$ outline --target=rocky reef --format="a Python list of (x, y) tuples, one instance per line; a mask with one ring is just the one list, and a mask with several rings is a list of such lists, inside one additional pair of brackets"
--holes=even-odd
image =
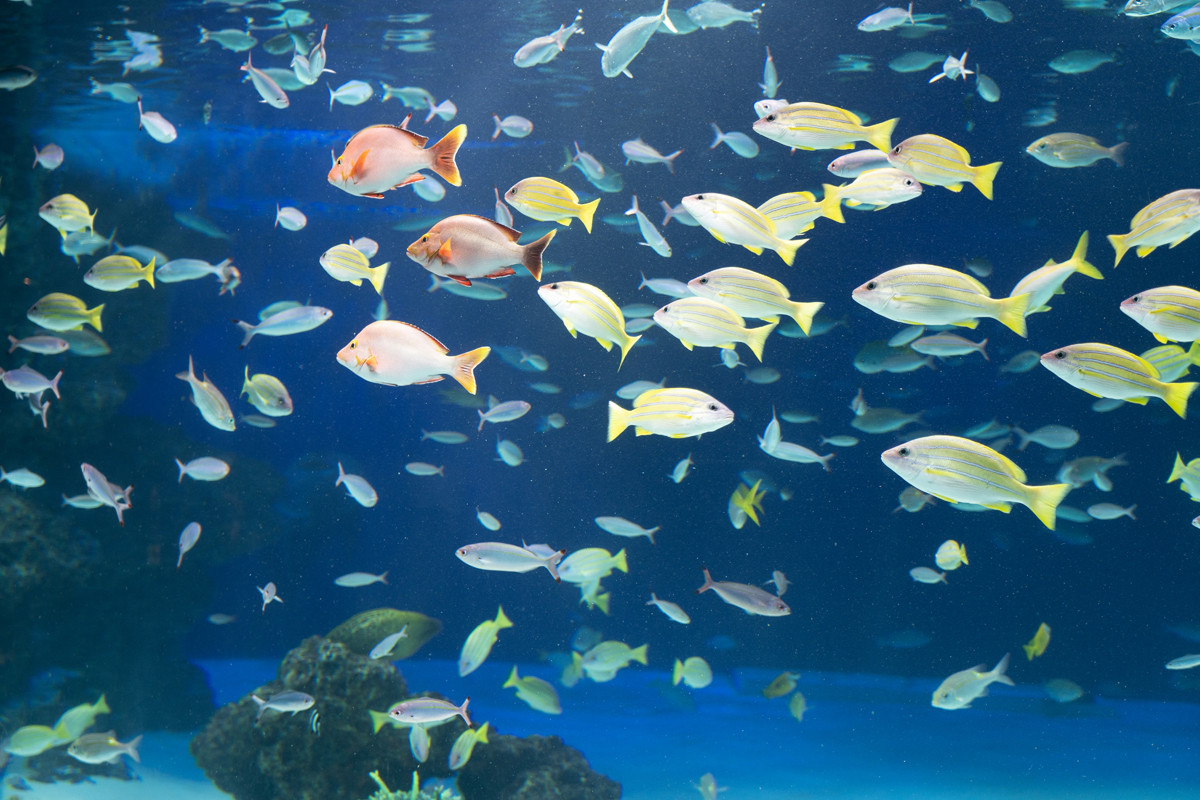
[(553, 797), (562, 800), (615, 800), (621, 796), (620, 784), (594, 771), (580, 752), (565, 745), (560, 738), (533, 736), (525, 738), (500, 735), (491, 738), (487, 746), (479, 747), (458, 775), (458, 788), (465, 800), (548, 800)]

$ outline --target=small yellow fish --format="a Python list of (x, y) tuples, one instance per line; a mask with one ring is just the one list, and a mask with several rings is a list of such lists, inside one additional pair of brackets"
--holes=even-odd
[(921, 134), (909, 138), (896, 145), (888, 154), (888, 160), (891, 165), (908, 173), (924, 184), (942, 186), (956, 192), (961, 191), (963, 183), (971, 183), (990, 201), (993, 196), (993, 182), (1002, 162), (996, 162), (980, 166), (970, 166), (971, 156), (965, 149), (946, 138), (933, 134)]
[(1169, 193), (1153, 201), (1141, 209), (1131, 220), (1129, 234), (1108, 235), (1108, 240), (1115, 249), (1115, 267), (1131, 247), (1135, 248), (1139, 258), (1143, 258), (1159, 246), (1168, 244), (1173, 248), (1188, 238), (1200, 228), (1200, 189), (1184, 189)]
[(948, 571), (952, 571), (963, 565), (969, 564), (966, 552), (965, 546), (954, 540), (946, 540), (938, 549), (935, 555), (935, 562), (939, 568)]
[(44, 725), (27, 725), (16, 730), (3, 744), (4, 751), (13, 755), (28, 757), (38, 755), (52, 748), (68, 743), (71, 739), (65, 736), (65, 731), (57, 730)]
[(1043, 622), (1039, 626), (1033, 638), (1028, 643), (1023, 646), (1028, 660), (1032, 661), (1036, 657), (1043, 655), (1050, 641), (1051, 633), (1051, 629), (1047, 624)]
[(550, 221), (569, 226), (573, 218), (579, 218), (587, 231), (591, 233), (594, 214), (599, 203), (599, 198), (589, 203), (580, 203), (578, 196), (568, 187), (552, 179), (543, 177), (529, 177), (520, 181), (509, 189), (504, 196), (509, 205), (532, 219), (543, 221)]
[(1172, 383), (1161, 381), (1159, 370), (1145, 359), (1122, 349), (1102, 343), (1081, 343), (1053, 350), (1041, 356), (1041, 364), (1066, 382), (1096, 397), (1105, 397), (1145, 405), (1150, 397), (1160, 398), (1182, 418), (1186, 418), (1187, 401), (1199, 384), (1194, 382)]
[(94, 219), (97, 212), (90, 211), (86, 203), (79, 198), (71, 194), (62, 194), (51, 199), (41, 206), (38, 213), (41, 218), (61, 232), (64, 236), (68, 233), (78, 230), (87, 229), (94, 232)]
[(704, 688), (711, 684), (713, 677), (712, 670), (706, 661), (700, 657), (692, 656), (683, 661), (676, 659), (674, 663), (672, 678), (672, 683), (677, 686), (681, 682), (685, 683), (688, 687), (697, 689)]
[(84, 733), (94, 722), (96, 717), (101, 714), (107, 714), (112, 712), (106, 701), (106, 697), (103, 693), (100, 698), (93, 704), (84, 703), (76, 706), (63, 713), (54, 726), (55, 733), (65, 740), (74, 740)]
[(324, 252), (318, 261), (328, 274), (337, 280), (350, 283), (355, 286), (360, 286), (364, 279), (370, 282), (377, 292), (381, 295), (391, 262), (372, 268), (365, 254), (349, 244), (338, 244)]
[(865, 141), (884, 152), (891, 148), (891, 135), (899, 119), (894, 118), (871, 126), (864, 126), (860, 117), (845, 109), (814, 102), (798, 102), (786, 105), (757, 120), (752, 127), (756, 133), (791, 148), (805, 150), (828, 149), (854, 149), (854, 142)]
[(1172, 285), (1152, 288), (1129, 297), (1120, 304), (1120, 310), (1154, 335), (1159, 342), (1178, 341), (1188, 342), (1200, 340), (1200, 293), (1188, 287)]
[(783, 696), (793, 691), (796, 687), (796, 680), (800, 677), (799, 673), (785, 671), (778, 676), (767, 686), (762, 691), (763, 696), (769, 699)]
[(31, 322), (53, 331), (65, 331), (81, 329), (84, 324), (90, 324), (98, 332), (102, 332), (101, 314), (105, 306), (102, 304), (92, 309), (88, 309), (82, 300), (72, 295), (55, 292), (42, 297), (28, 311), (26, 316)]
[(608, 352), (615, 343), (619, 347), (621, 354), (619, 369), (630, 349), (641, 337), (631, 336), (626, 330), (624, 317), (619, 307), (599, 288), (590, 284), (574, 281), (558, 281), (538, 287), (538, 295), (563, 322), (569, 333), (575, 338), (579, 332), (595, 339)]
[(519, 677), (516, 666), (514, 666), (508, 678), (501, 688), (515, 688), (517, 697), (535, 710), (548, 714), (562, 714), (561, 702), (553, 685), (540, 678), (529, 676), (523, 678)]
[(733, 421), (733, 411), (706, 393), (686, 388), (661, 388), (646, 391), (635, 398), (632, 410), (627, 410), (610, 401), (607, 440), (611, 442), (632, 424), (638, 436), (655, 434), (676, 438), (699, 436), (725, 426)]
[(459, 676), (464, 676), (476, 670), (486, 660), (497, 640), (499, 631), (514, 626), (500, 606), (495, 620), (487, 620), (481, 623), (469, 634), (462, 647), (459, 663)]
[(807, 704), (806, 699), (802, 693), (798, 691), (790, 698), (788, 706), (790, 714), (799, 722), (802, 722), (804, 715), (807, 710)]
[(154, 289), (155, 258), (153, 256), (149, 263), (143, 267), (141, 263), (130, 256), (115, 254), (104, 257), (94, 265), (83, 277), (84, 282), (96, 289), (108, 292), (116, 292), (131, 288), (144, 280)]
[(487, 733), (490, 724), (486, 722), (477, 728), (469, 728), (461, 733), (452, 746), (448, 762), (449, 770), (458, 770), (467, 764), (473, 752), (474, 747), (479, 743), (488, 743)]
[(758, 491), (763, 480), (759, 479), (753, 486), (748, 487), (744, 484), (739, 484), (731, 499), (732, 504), (741, 511), (758, 526), (761, 525), (756, 512), (762, 509), (761, 499), (766, 495), (766, 490)]

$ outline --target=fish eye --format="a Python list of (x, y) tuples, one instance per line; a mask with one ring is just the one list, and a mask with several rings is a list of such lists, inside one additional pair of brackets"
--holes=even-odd
[(1043, 142), (1038, 145), (1037, 149), (1040, 150), (1044, 150), (1047, 144)]
[(777, 119), (776, 114), (771, 114), (766, 117), (767, 121), (772, 122), (773, 122)]
[(877, 288), (877, 284), (875, 281), (871, 281), (866, 284), (866, 288), (869, 290), (873, 290)]
[(1054, 357), (1060, 360), (1065, 359), (1067, 354), (1065, 350), (1055, 351)]
[(349, 349), (356, 349), (357, 345), (357, 340), (353, 340), (349, 345)]
[(557, 290), (560, 286), (556, 283), (552, 284), (550, 284), (547, 288), (551, 289), (552, 290)]
[(698, 280), (701, 285), (705, 285), (709, 282), (707, 277), (703, 277)]
[(706, 197), (702, 194), (696, 195), (696, 199), (699, 200), (703, 201)]
[(902, 447), (897, 451), (899, 456), (906, 457), (909, 455), (909, 449), (906, 447)]
[(428, 242), (428, 235), (426, 235), (421, 238), (421, 242), (423, 243)]
[(912, 186), (914, 183), (913, 179), (909, 178), (905, 180), (905, 186)]
[(1136, 303), (1140, 302), (1140, 296), (1136, 295), (1131, 298), (1131, 302)]
[(340, 165), (342, 162), (342, 157), (338, 157), (336, 161), (335, 162), (335, 166), (338, 165)]
[(892, 150), (892, 155), (899, 155), (902, 151), (902, 145), (896, 145)]

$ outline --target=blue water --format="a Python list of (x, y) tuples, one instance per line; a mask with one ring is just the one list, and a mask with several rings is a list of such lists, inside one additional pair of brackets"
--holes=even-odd
[[(80, 671), (89, 689), (124, 695), (128, 707), (111, 718), (120, 733), (203, 725), (208, 699), (173, 719), (151, 700), (187, 660), (278, 659), (300, 641), (378, 605), (416, 610), (441, 619), (445, 629), (404, 670), (410, 687), (462, 694), (452, 663), (466, 635), (501, 604), (516, 626), (500, 636), (504, 660), (532, 662), (567, 649), (581, 625), (650, 651), (650, 669), (574, 690), (585, 702), (552, 721), (497, 701), (495, 723), (511, 734), (557, 733), (637, 796), (656, 788), (683, 796), (705, 770), (744, 796), (766, 772), (780, 794), (901, 797), (938, 791), (1042, 791), (1068, 796), (1183, 796), (1200, 788), (1193, 765), (1195, 680), (1162, 665), (1200, 646), (1171, 632), (1195, 626), (1196, 506), (1166, 480), (1176, 451), (1195, 459), (1194, 420), (1180, 420), (1157, 400), (1098, 415), (1090, 398), (1039, 367), (1023, 375), (998, 370), (1015, 353), (1099, 340), (1139, 353), (1158, 343), (1117, 309), (1121, 299), (1153, 286), (1190, 282), (1195, 241), (1113, 265), (1105, 234), (1127, 232), (1129, 218), (1156, 197), (1194, 184), (1196, 57), (1156, 31), (1164, 17), (1130, 18), (1047, 3), (1011, 5), (1017, 19), (1002, 26), (955, 2), (930, 2), (916, 12), (945, 14), (948, 29), (917, 40), (854, 30), (875, 3), (768, 3), (758, 24), (653, 38), (625, 77), (603, 79), (594, 46), (653, 3), (585, 5), (582, 33), (549, 65), (520, 71), (510, 61), (519, 45), (575, 17), (571, 3), (304, 4), (318, 26), (329, 23), (329, 83), (370, 80), (376, 95), (361, 106), (329, 105), (324, 80), (272, 110), (241, 80), (243, 55), (196, 43), (198, 28), (238, 27), (278, 11), (189, 3), (33, 3), (0, 11), (1, 60), (37, 69), (38, 82), (0, 97), (9, 147), (0, 178), (9, 231), (0, 302), (6, 332), (32, 334), (24, 310), (52, 290), (105, 304), (106, 358), (8, 355), (0, 365), (65, 373), (45, 432), (19, 399), (4, 398), (0, 465), (34, 469), (48, 484), (18, 495), (88, 553), (84, 567), (58, 563), (32, 582), (10, 580), (30, 552), (1, 545), (11, 587), (2, 607), (12, 643), (0, 661), (7, 727), (46, 721), (18, 714), (34, 677), (54, 667)], [(561, 226), (545, 256), (622, 304), (667, 302), (639, 286), (640, 276), (685, 279), (730, 264), (771, 274), (837, 326), (808, 340), (771, 335), (764, 359), (782, 378), (765, 387), (721, 366), (715, 349), (684, 350), (666, 331), (652, 327), (622, 365), (587, 337), (571, 338), (524, 274), (500, 281), (509, 298), (490, 304), (427, 290), (428, 276), (403, 250), (439, 218), (464, 212), (492, 217), (494, 193), (534, 174), (555, 177), (600, 204), (593, 233)], [(673, 222), (662, 230), (675, 252), (665, 260), (601, 217), (623, 214), (635, 192), (645, 210), (706, 190), (751, 201), (839, 182), (824, 167), (842, 151), (794, 152), (760, 137), (756, 160), (709, 148), (711, 123), (750, 134), (766, 45), (772, 49), (786, 99), (826, 102), (899, 124), (893, 141), (929, 131), (961, 143), (977, 164), (1003, 160), (993, 199), (929, 186), (920, 198), (877, 212), (846, 211), (845, 225), (819, 219), (792, 268)], [(1052, 535), (1028, 511), (963, 513), (942, 502), (917, 514), (892, 513), (904, 483), (878, 461), (880, 452), (920, 433), (957, 433), (992, 418), (1019, 426), (1070, 425), (1082, 436), (1073, 450), (1006, 449), (1036, 483), (1050, 483), (1065, 459), (1125, 454), (1110, 494), (1084, 486), (1064, 502), (1137, 504), (1136, 520), (1061, 524)], [(998, 296), (1047, 259), (1066, 260), (1085, 229), (1103, 282), (1075, 276), (1023, 339), (989, 319), (964, 336), (988, 339), (989, 362), (974, 355), (913, 373), (862, 375), (851, 363), (858, 350), (902, 328), (851, 301), (851, 289), (885, 270), (916, 261), (961, 269), (966, 259), (989, 258), (995, 271), (981, 280)], [(370, 321), (380, 299), (370, 287), (334, 282), (316, 260), (330, 246), (363, 235), (379, 241), (390, 316), (426, 329), (456, 353), (486, 344), (498, 350), (477, 370), (480, 396), (533, 403), (527, 417), (475, 433), (477, 412), (447, 401), (451, 382), (394, 389), (363, 382), (334, 361), (336, 352)], [(402, 188), (380, 200), (352, 197), (327, 184), (329, 157), (360, 127), (404, 118), (399, 100), (380, 102), (381, 84), (422, 86), (459, 106), (455, 120), (410, 123), (434, 142), (458, 122), (470, 129), (458, 159), (464, 183), (435, 205)], [(73, 264), (36, 208), (67, 191), (97, 209), (96, 230), (179, 258), (234, 259), (243, 284), (222, 297), (213, 278), (103, 295), (79, 279), (100, 254)], [(458, 546), (488, 540), (628, 550), (630, 573), (610, 576), (611, 615), (579, 607), (576, 589), (546, 576), (474, 572), (453, 556)], [(625, 382), (662, 379), (708, 392), (735, 411), (734, 424), (697, 439), (624, 436), (605, 445), (606, 403)], [(191, 355), (242, 415), (254, 410), (236, 397), (245, 367), (281, 378), (297, 407), (273, 429), (217, 430), (204, 423), (176, 377)], [(1034, 139), (1059, 130), (1130, 143), (1126, 166), (1051, 169), (1021, 152)], [(760, 584), (779, 568), (792, 580), (787, 618), (750, 617), (707, 594), (694, 598), (705, 565), (720, 579)], [(838, 450), (829, 470), (770, 459), (755, 444), (774, 410), (809, 410), (820, 422), (784, 426), (784, 438), (824, 451), (817, 436), (854, 434), (862, 443)], [(928, 695), (946, 675), (1008, 653), (1015, 683), (953, 714), (928, 707)], [(889, 71), (887, 61), (912, 49), (969, 56), (1004, 92), (989, 105), (966, 84)], [(242, 339), (233, 322), (285, 298), (333, 309), (324, 326), (294, 337)], [(743, 705), (728, 676), (772, 675), (798, 669), (812, 709), (799, 726), (780, 704)], [(719, 676), (690, 710), (668, 709), (647, 682), (690, 655), (704, 656)], [(81, 494), (80, 462), (136, 489), (122, 529), (110, 510), (59, 509), (59, 494)], [(125, 29), (156, 32), (165, 53), (161, 69), (120, 78), (120, 62), (92, 62), (97, 45), (125, 38)], [(89, 94), (88, 78), (131, 81), (180, 134), (164, 145), (138, 131), (136, 107)], [(759, 470), (791, 496), (766, 496), (761, 527), (731, 528), (726, 506), (743, 470)], [(922, 423), (897, 434), (859, 434), (847, 405), (861, 387), (870, 404), (922, 413)], [(950, 537), (965, 543), (972, 561), (940, 586), (915, 585), (908, 575)], [(575, 141), (624, 177), (623, 192), (599, 195), (576, 170), (557, 172)], [(627, 716), (654, 705), (654, 749), (671, 776), (622, 772), (640, 746)], [(177, 482), (172, 458), (223, 457), (233, 470), (223, 483)], [(1116, 54), (1116, 62), (1080, 76), (1051, 73), (1047, 61), (1077, 47)], [(675, 168), (621, 163), (620, 142), (640, 136), (664, 152), (683, 149)], [(333, 486), (337, 462), (374, 483), (381, 502), (364, 510)], [(615, 539), (591, 523), (604, 514), (662, 527), (657, 541)], [(492, 111), (533, 119), (532, 136), (490, 142)], [(1053, 677), (1074, 680), (1087, 694), (1077, 705), (1049, 706), (1039, 686)], [(55, 141), (67, 154), (58, 171), (29, 171), (29, 149)], [(694, 622), (680, 627), (643, 604), (652, 592), (685, 605)], [(398, 52), (386, 31), (430, 29), (431, 52)], [(350, 571), (389, 572), (390, 585), (345, 590), (332, 579)], [(546, 357), (547, 373), (516, 370), (497, 354), (505, 346)], [(194, 518), (205, 526), (199, 545), (174, 569), (178, 531)], [(272, 226), (276, 204), (301, 207), (310, 224), (295, 234)], [(1029, 663), (1020, 649), (1043, 621), (1054, 629), (1046, 655)], [(229, 235), (218, 240), (178, 225), (174, 212), (199, 213)], [(495, 460), (498, 435), (518, 443), (527, 461), (514, 469)], [(450, 446), (420, 441), (420, 429), (465, 431), (469, 443)], [(490, 664), (469, 679), (475, 704), (505, 670)], [(872, 72), (831, 72), (839, 53), (870, 56)], [(213, 678), (218, 706), (258, 685)], [(1026, 110), (1054, 101), (1057, 124), (1025, 127)], [(886, 636), (915, 629), (929, 638), (924, 647), (886, 647)], [(412, 460), (444, 466), (444, 477), (418, 478), (401, 471)], [(285, 601), (261, 612), (257, 587), (270, 580)], [(681, 485), (666, 476), (689, 453), (696, 468)], [(504, 522), (494, 535), (476, 523), (477, 506)], [(538, 236), (550, 227), (515, 214), (517, 229)], [(539, 430), (550, 413), (565, 415), (563, 430)], [(257, 47), (255, 66), (286, 66)], [(388, 15), (424, 12), (424, 22), (388, 21)], [(535, 380), (560, 385), (560, 395), (532, 391)], [(235, 614), (233, 625), (209, 625), (211, 613)]]

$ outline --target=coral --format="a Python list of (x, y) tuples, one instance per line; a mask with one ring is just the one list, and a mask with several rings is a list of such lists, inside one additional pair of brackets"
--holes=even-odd
[(501, 735), (490, 738), (488, 746), (477, 749), (458, 775), (458, 788), (465, 800), (615, 800), (621, 796), (620, 784), (592, 770), (580, 752), (564, 744), (560, 738), (532, 736), (524, 739)]
[(369, 777), (378, 785), (379, 789), (364, 800), (461, 800), (461, 798), (449, 789), (443, 788), (431, 789), (433, 788), (420, 789), (418, 772), (413, 772), (412, 788), (407, 791), (392, 791), (379, 776), (378, 772), (372, 772)]

